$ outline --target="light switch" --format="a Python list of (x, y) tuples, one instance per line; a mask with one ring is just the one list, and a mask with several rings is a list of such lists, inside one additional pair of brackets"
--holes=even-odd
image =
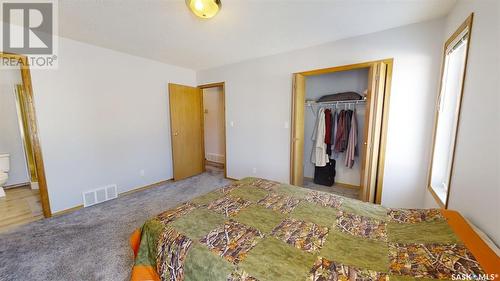
[(287, 122), (286, 120), (284, 123), (284, 128), (287, 129), (290, 127), (289, 124), (288, 120)]
[(234, 121), (230, 121), (230, 127), (234, 127)]

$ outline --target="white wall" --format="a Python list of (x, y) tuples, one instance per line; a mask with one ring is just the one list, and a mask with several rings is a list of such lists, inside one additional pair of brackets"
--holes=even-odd
[[(367, 88), (368, 80), (368, 68), (364, 69), (360, 69), (320, 75), (306, 77), (306, 100), (318, 100), (322, 95), (351, 91), (357, 92), (362, 95)], [(304, 156), (304, 177), (314, 178), (314, 165), (311, 161), (311, 156), (313, 145), (312, 136), (317, 116), (309, 107), (305, 112), (305, 118), (304, 123), (305, 127)], [(345, 167), (345, 153), (338, 153), (335, 158), (336, 162), (336, 171), (335, 182), (359, 186), (360, 184), (360, 165), (359, 160), (361, 155), (355, 156), (355, 162), (352, 168)], [(360, 148), (364, 138), (364, 129), (365, 105), (358, 105), (356, 108), (356, 113), (358, 129), (358, 148)], [(314, 107), (314, 112), (318, 111), (318, 107)], [(342, 105), (338, 111), (345, 108)], [(351, 106), (351, 109), (355, 108)]]
[(203, 89), (204, 124), (205, 156), (206, 159), (215, 162), (224, 163), (224, 156), (225, 152), (224, 145), (224, 112), (223, 93), (221, 87), (215, 87)]
[[(67, 39), (59, 38), (59, 68), (55, 70), (32, 70), (33, 87), (50, 200), (52, 211), (58, 211), (82, 204), (82, 191), (96, 188), (109, 184), (117, 184), (120, 192), (171, 178), (172, 172), (168, 95), (167, 86), (169, 82), (191, 85), (195, 84), (196, 75), (193, 71), (133, 56)], [(144, 176), (140, 175), (140, 170), (144, 170)]]
[[(449, 208), (457, 210), (488, 234), (496, 243), (500, 245), (500, 209), (499, 205), (500, 195), (500, 150), (498, 145), (500, 141), (500, 103), (499, 99), (500, 61), (499, 57), (500, 43), (500, 1), (459, 1), (446, 20), (446, 31), (442, 38), (441, 45), (454, 32), (470, 13), (474, 11), (474, 16), (461, 112), (455, 155), (454, 168), (450, 188)], [(436, 206), (434, 200), (427, 191), (426, 200), (426, 206)]]
[(308, 70), (394, 57), (394, 64), (384, 182), (382, 204), (392, 207), (422, 207), (423, 203), (428, 165), (433, 106), (439, 75), (441, 44), (436, 38), (443, 38), (443, 20), (435, 20), (348, 39), (292, 52), (271, 56), (198, 72), (198, 83), (226, 81), (227, 147), (228, 177), (239, 178), (254, 175), (289, 182), (291, 97), (292, 73)]
[(16, 101), (15, 85), (22, 84), (20, 70), (9, 69), (2, 67), (0, 70), (0, 154), (6, 153), (10, 153), (10, 165), (9, 178), (5, 185), (12, 185), (29, 182), (30, 181), (27, 166), (23, 142), (21, 134)]

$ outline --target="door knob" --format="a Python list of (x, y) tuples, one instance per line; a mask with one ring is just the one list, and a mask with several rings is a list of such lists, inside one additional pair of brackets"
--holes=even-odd
[(174, 136), (178, 136), (178, 132), (174, 132)]

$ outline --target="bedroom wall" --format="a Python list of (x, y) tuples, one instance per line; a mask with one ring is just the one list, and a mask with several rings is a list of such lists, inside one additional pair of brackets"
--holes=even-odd
[[(322, 96), (328, 94), (352, 91), (362, 94), (367, 89), (368, 79), (368, 68), (365, 69), (353, 70), (336, 73), (306, 77), (306, 99), (317, 100)], [(312, 136), (317, 117), (310, 108), (306, 108), (304, 124), (304, 133), (305, 137), (304, 144), (304, 177), (314, 178), (314, 165), (311, 161), (311, 157), (313, 145)], [(352, 168), (346, 167), (344, 163), (345, 159), (345, 153), (339, 153), (336, 158), (336, 171), (335, 182), (340, 183), (360, 186), (360, 166), (359, 160), (361, 155), (355, 156), (355, 162)], [(366, 106), (362, 105), (356, 106), (358, 131), (358, 147), (360, 147), (364, 139), (364, 126), (365, 110)], [(318, 112), (318, 108), (314, 107), (314, 112)], [(343, 105), (339, 110), (344, 109)]]
[[(500, 34), (498, 30), (500, 23), (500, 1), (459, 1), (446, 19), (445, 30), (441, 44), (447, 39), (470, 14), (474, 11), (474, 16), (466, 75), (455, 155), (454, 167), (450, 189), (449, 208), (460, 211), (463, 215), (488, 234), (496, 244), (500, 246), (500, 207), (498, 203), (500, 196), (500, 149), (498, 145), (500, 141), (500, 128), (498, 124), (500, 120), (499, 82), (500, 74)], [(426, 191), (426, 207), (432, 207), (438, 206), (430, 194)]]
[(17, 109), (16, 97), (14, 89), (15, 85), (22, 84), (20, 70), (9, 69), (5, 69), (5, 67), (0, 67), (0, 154), (6, 153), (10, 153), (10, 165), (9, 178), (5, 185), (12, 185), (29, 182), (29, 178), (23, 142), (21, 135)]
[(32, 70), (32, 76), (35, 101), (51, 206), (53, 213), (82, 204), (82, 192), (111, 184), (117, 184), (120, 192), (172, 178), (172, 170), (168, 95), (167, 86), (169, 82), (191, 85), (195, 85), (195, 75), (194, 71), (149, 60), (63, 38), (59, 39), (59, 68), (55, 70)]
[(432, 108), (438, 86), (441, 44), (436, 38), (443, 38), (443, 20), (435, 20), (334, 42), (318, 46), (201, 71), (197, 73), (198, 84), (226, 81), (227, 150), (228, 176), (234, 178), (241, 178), (247, 176), (258, 176), (286, 182), (289, 182), (291, 97), (292, 73), (308, 70), (356, 63), (394, 57), (393, 78), (388, 133), (383, 196), (382, 204), (392, 207), (423, 207), (432, 124)]

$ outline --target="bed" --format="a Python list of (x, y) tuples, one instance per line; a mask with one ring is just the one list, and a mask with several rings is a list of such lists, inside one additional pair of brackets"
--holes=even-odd
[(246, 178), (161, 213), (145, 222), (143, 226), (132, 234), (130, 241), (135, 257), (131, 280), (209, 280), (248, 281), (313, 280), (411, 280), (416, 278), (435, 279), (474, 279), (491, 280), (500, 268), (498, 256), (480, 239), (457, 212), (437, 209), (391, 209), (335, 195), (257, 178)]

